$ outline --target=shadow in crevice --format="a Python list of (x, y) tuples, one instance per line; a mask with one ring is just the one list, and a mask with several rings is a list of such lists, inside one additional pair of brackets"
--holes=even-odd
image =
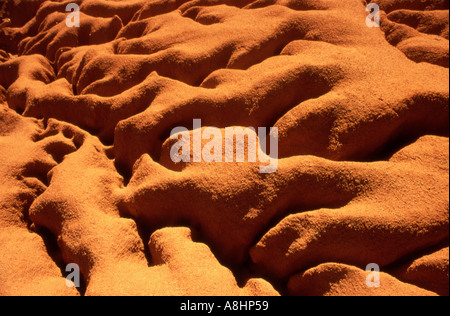
[[(61, 250), (58, 246), (57, 237), (52, 234), (51, 231), (43, 227), (35, 227), (34, 231), (41, 237), (45, 245), (47, 252), (50, 257), (58, 267), (60, 269), (62, 277), (66, 278), (68, 274), (66, 270), (66, 264), (63, 259)], [(76, 288), (82, 297), (85, 295), (87, 286), (85, 282), (85, 278), (82, 274), (80, 277), (80, 287)]]
[(410, 254), (405, 256), (391, 264), (383, 268), (384, 271), (388, 273), (392, 273), (393, 272), (397, 269), (404, 265), (412, 262), (425, 256), (430, 255), (449, 246), (449, 236), (442, 241), (432, 246), (421, 249), (418, 250)]
[(448, 132), (444, 131), (440, 133), (437, 132), (433, 133), (424, 130), (422, 131), (417, 131), (409, 133), (402, 133), (394, 136), (389, 139), (385, 144), (369, 155), (363, 159), (359, 160), (361, 162), (366, 162), (387, 161), (391, 159), (394, 155), (403, 149), (413, 144), (418, 141), (421, 137), (428, 136), (432, 136), (449, 137)]

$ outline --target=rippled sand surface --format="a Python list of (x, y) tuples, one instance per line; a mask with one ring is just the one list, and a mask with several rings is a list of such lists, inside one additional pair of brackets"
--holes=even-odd
[[(83, 0), (71, 1), (13, 0), (0, 2), (0, 295), (449, 295), (449, 3), (444, 0), (379, 0), (381, 28), (366, 26), (366, 0)], [(212, 162), (174, 163), (170, 158), (172, 128), (183, 126), (192, 131), (194, 119), (201, 119), (202, 127), (278, 127), (279, 155), (277, 172), (264, 174), (254, 162)], [(83, 283), (79, 289), (66, 287), (66, 264), (79, 265)], [(366, 265), (374, 263), (380, 267), (381, 287), (367, 287)], [(75, 2), (80, 8), (80, 27), (68, 27), (66, 6)]]

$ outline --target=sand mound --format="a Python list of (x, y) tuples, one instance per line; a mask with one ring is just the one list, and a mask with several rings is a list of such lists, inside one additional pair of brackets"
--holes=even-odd
[(398, 0), (393, 1), (374, 0), (370, 2), (379, 4), (381, 9), (388, 13), (382, 15), (381, 29), (385, 32), (387, 41), (400, 50), (410, 59), (417, 62), (427, 62), (449, 68), (449, 2), (444, 0), (432, 1)]
[[(364, 0), (138, 0), (116, 1), (90, 0), (63, 1), (23, 0), (0, 3), (0, 75), (0, 295), (292, 295), (448, 295), (449, 143), (448, 0), (380, 0), (381, 28), (367, 28)], [(172, 129), (181, 125), (194, 137), (193, 119), (201, 119), (202, 127), (216, 127), (220, 136), (227, 127), (277, 127), (279, 156), (276, 173), (261, 174), (258, 162), (173, 163), (170, 150), (175, 141), (169, 137)], [(77, 263), (84, 283), (78, 290), (65, 286), (66, 264)], [(381, 287), (367, 288), (365, 267), (373, 262), (381, 268)], [(80, 27), (66, 26), (66, 4), (75, 3), (80, 7)]]
[(427, 291), (413, 285), (401, 282), (394, 278), (388, 274), (381, 274), (379, 279), (383, 279), (383, 283), (380, 283), (380, 287), (368, 287), (359, 280), (366, 279), (367, 273), (357, 268), (341, 264), (328, 263), (320, 265), (301, 274), (294, 275), (290, 280), (288, 286), (291, 295), (335, 296), (436, 296), (433, 292)]

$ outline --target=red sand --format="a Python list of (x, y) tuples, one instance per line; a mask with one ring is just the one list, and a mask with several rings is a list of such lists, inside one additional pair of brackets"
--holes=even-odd
[[(449, 281), (449, 40), (449, 8), (446, 0), (379, 0), (382, 28), (367, 28), (364, 0), (134, 0), (120, 1), (88, 0), (64, 1), (21, 0), (7, 2), (0, 23), (0, 295), (448, 295)], [(170, 159), (170, 131), (177, 126), (191, 127), (194, 118), (202, 119), (202, 126), (279, 127), (279, 171), (261, 175), (257, 163), (187, 163), (175, 165)], [(79, 265), (84, 283), (79, 290), (66, 287), (64, 267), (71, 262)], [(69, 3), (80, 4), (81, 28), (67, 28), (65, 7)], [(381, 267), (380, 288), (367, 288), (365, 266), (373, 262)]]

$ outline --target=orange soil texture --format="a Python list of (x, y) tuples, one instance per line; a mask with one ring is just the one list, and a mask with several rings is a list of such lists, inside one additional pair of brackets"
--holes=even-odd
[[(367, 28), (365, 0), (77, 0), (72, 1), (8, 0), (0, 5), (0, 295), (449, 295), (449, 2), (445, 0), (376, 0), (381, 9), (381, 28)], [(279, 127), (279, 166), (277, 172), (263, 175), (255, 163), (188, 163), (176, 166), (169, 158), (171, 129), (178, 126), (191, 127), (196, 117), (205, 126)], [(83, 281), (80, 289), (66, 287), (65, 266), (71, 262), (79, 265)], [(365, 267), (371, 262), (381, 266), (380, 287), (367, 287)], [(66, 27), (66, 4), (77, 3), (81, 10), (80, 27)]]

